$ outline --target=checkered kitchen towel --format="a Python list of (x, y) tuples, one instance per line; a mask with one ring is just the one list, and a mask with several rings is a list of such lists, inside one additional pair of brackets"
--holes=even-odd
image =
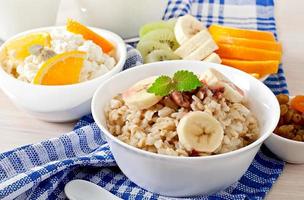
[[(95, 183), (124, 199), (168, 199), (140, 188), (130, 181), (118, 168), (101, 131), (98, 128), (90, 115), (82, 118), (77, 124), (72, 132), (65, 134), (58, 138), (47, 140), (37, 144), (29, 145), (4, 153), (0, 154), (0, 199), (65, 199), (66, 197), (63, 191), (65, 184), (71, 180), (76, 179), (84, 179)], [(170, 0), (163, 19), (166, 19), (190, 13), (207, 24), (216, 23), (239, 27), (272, 31), (275, 33), (276, 29), (273, 10), (274, 5), (272, 0), (211, 0), (207, 1), (201, 0)], [(249, 168), (242, 178), (236, 183), (224, 190), (209, 196), (196, 197), (192, 199), (262, 199), (270, 189), (273, 184), (283, 170), (284, 163), (276, 158), (263, 146)], [(275, 93), (283, 92), (288, 93), (282, 67), (280, 67), (279, 73), (268, 78), (265, 82)], [(133, 48), (128, 46), (128, 58), (125, 69), (141, 63), (141, 58)]]

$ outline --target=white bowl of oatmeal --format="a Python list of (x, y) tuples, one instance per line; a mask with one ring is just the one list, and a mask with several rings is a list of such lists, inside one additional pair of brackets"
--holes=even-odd
[[(50, 34), (51, 43), (50, 47), (46, 50), (47, 53), (58, 54), (74, 51), (81, 51), (85, 55), (82, 69), (79, 76), (79, 82), (75, 84), (59, 85), (45, 85), (33, 84), (37, 70), (47, 61), (42, 59), (42, 55), (30, 55), (25, 58), (24, 61), (17, 64), (6, 59), (2, 53), (0, 72), (0, 80), (1, 88), (12, 101), (19, 107), (35, 117), (46, 121), (55, 122), (59, 122), (72, 121), (90, 113), (90, 106), (92, 97), (98, 86), (108, 78), (121, 71), (126, 59), (126, 46), (122, 39), (116, 34), (106, 30), (95, 28), (90, 28), (91, 30), (105, 38), (113, 44), (115, 50), (113, 54), (109, 55), (103, 52), (100, 47), (90, 40), (85, 40), (81, 35), (68, 32), (64, 27), (48, 27), (31, 30), (21, 33), (6, 41), (0, 48), (0, 52), (3, 52), (9, 42), (30, 34), (37, 33), (46, 33)], [(69, 77), (69, 74), (64, 75)]]
[[(125, 71), (111, 78), (99, 87), (92, 100), (92, 113), (96, 123), (103, 132), (110, 146), (111, 150), (118, 165), (125, 175), (138, 185), (150, 191), (164, 195), (177, 197), (209, 194), (224, 189), (238, 180), (246, 171), (263, 142), (272, 133), (279, 119), (279, 106), (273, 93), (262, 83), (244, 72), (218, 64), (194, 61), (167, 61), (156, 63), (148, 64)], [(179, 70), (186, 70), (202, 77), (196, 76), (204, 83), (193, 91), (187, 93), (183, 98), (190, 102), (176, 102), (179, 98), (172, 97), (172, 93), (165, 97), (154, 96), (152, 101), (149, 95), (145, 94), (136, 98), (129, 98), (134, 90), (138, 93), (144, 88), (136, 85), (140, 80), (145, 89), (151, 88), (151, 82), (145, 78), (156, 76), (165, 75), (171, 76)], [(217, 80), (222, 80), (220, 84), (206, 73), (209, 68), (216, 70), (225, 75), (229, 79), (221, 78)], [(231, 96), (231, 88), (239, 94)], [(144, 99), (145, 103), (139, 103), (138, 99)], [(171, 102), (166, 100), (167, 96), (171, 98)], [(158, 85), (158, 89), (164, 86)], [(102, 95), (107, 92), (107, 96)]]

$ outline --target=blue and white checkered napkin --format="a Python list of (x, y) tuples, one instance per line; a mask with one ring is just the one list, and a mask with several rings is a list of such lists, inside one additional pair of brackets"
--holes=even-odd
[[(71, 180), (76, 179), (84, 179), (95, 183), (124, 199), (168, 199), (140, 188), (130, 181), (118, 168), (101, 131), (98, 128), (90, 115), (82, 118), (77, 124), (72, 132), (65, 134), (58, 138), (47, 140), (37, 144), (29, 145), (4, 153), (0, 154), (0, 199), (65, 199), (66, 197), (63, 191), (65, 184)], [(163, 19), (166, 19), (190, 13), (207, 24), (217, 23), (232, 26), (272, 31), (276, 34), (276, 29), (273, 10), (274, 5), (272, 0), (212, 0), (207, 1), (201, 0), (170, 0)], [(276, 158), (263, 146), (249, 168), (242, 178), (237, 182), (226, 189), (215, 194), (208, 196), (196, 197), (192, 199), (261, 199), (264, 197), (283, 170), (284, 163)], [(279, 73), (268, 78), (265, 82), (275, 93), (283, 92), (288, 93), (285, 79), (282, 67), (280, 67)], [(141, 63), (141, 58), (136, 50), (128, 45), (128, 58), (125, 69)]]

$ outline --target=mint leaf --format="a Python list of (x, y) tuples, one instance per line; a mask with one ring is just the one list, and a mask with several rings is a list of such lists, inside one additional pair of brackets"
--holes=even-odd
[(172, 80), (169, 76), (159, 76), (154, 82), (148, 89), (147, 91), (150, 93), (153, 93), (158, 96), (166, 96), (170, 94), (174, 88), (174, 84)]
[(184, 70), (179, 70), (181, 71), (177, 71), (174, 75), (173, 80), (174, 81), (176, 90), (182, 92), (187, 91), (191, 91), (202, 85), (202, 84), (197, 76), (192, 72)]

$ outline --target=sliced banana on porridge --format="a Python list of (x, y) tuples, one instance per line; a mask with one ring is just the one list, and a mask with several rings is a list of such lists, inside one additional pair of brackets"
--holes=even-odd
[(215, 151), (221, 144), (224, 136), (224, 132), (222, 127), (220, 123), (211, 115), (206, 112), (199, 111), (195, 111), (189, 113), (182, 118), (179, 123), (177, 127), (177, 131), (180, 143), (189, 151), (194, 150), (200, 152), (204, 152), (211, 153)]
[(145, 79), (138, 82), (134, 85), (129, 88), (129, 89), (122, 93), (122, 97), (126, 104), (130, 106), (135, 107), (138, 109), (146, 109), (150, 107), (159, 102), (162, 98), (161, 96), (157, 96), (152, 93), (148, 93), (147, 90), (150, 85), (156, 80), (157, 76), (153, 76)]
[(242, 90), (233, 83), (226, 77), (223, 74), (216, 70), (212, 68), (210, 68), (204, 72), (201, 76), (201, 80), (204, 80), (209, 87), (215, 88), (219, 88), (223, 87), (224, 88), (224, 92), (223, 94), (225, 98), (232, 102), (239, 102), (243, 101), (244, 97), (244, 94)]

